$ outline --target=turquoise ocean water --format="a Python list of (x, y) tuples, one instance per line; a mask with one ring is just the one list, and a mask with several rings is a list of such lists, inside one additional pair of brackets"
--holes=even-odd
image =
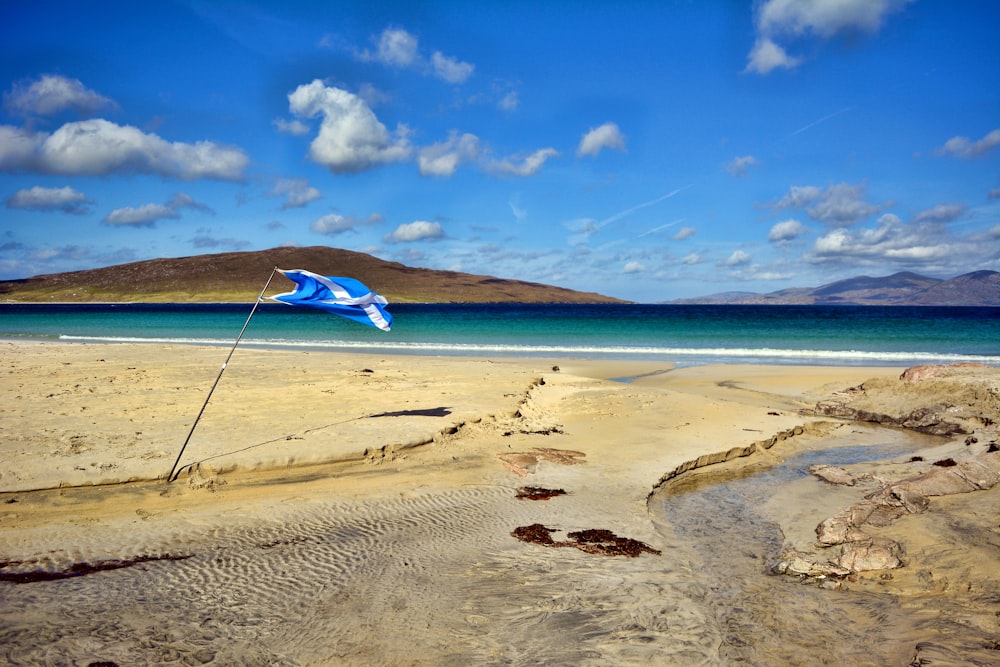
[[(443, 355), (575, 357), (666, 361), (686, 365), (708, 363), (780, 363), (854, 365), (910, 365), (924, 363), (977, 362), (1000, 365), (1000, 308), (955, 307), (620, 305), (391, 304), (389, 308), (395, 319), (392, 331), (387, 333), (315, 310), (263, 302), (247, 327), (241, 346)], [(0, 304), (0, 338), (58, 340), (84, 342), (145, 342), (205, 344), (231, 346), (250, 313), (252, 304), (76, 304), (70, 305)]]

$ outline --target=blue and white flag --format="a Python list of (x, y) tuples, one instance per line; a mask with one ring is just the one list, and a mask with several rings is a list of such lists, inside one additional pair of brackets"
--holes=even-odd
[(392, 315), (382, 307), (388, 304), (387, 300), (353, 278), (323, 276), (304, 270), (276, 270), (297, 284), (293, 292), (279, 294), (268, 298), (288, 304), (308, 306), (329, 312), (389, 332), (392, 322)]

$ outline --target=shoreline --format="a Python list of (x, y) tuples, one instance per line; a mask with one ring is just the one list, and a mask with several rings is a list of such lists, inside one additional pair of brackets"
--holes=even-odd
[[(801, 442), (820, 440), (849, 421), (806, 412), (823, 399), (874, 377), (889, 383), (900, 368), (728, 365), (684, 367), (652, 362), (418, 356), (240, 349), (190, 442), (179, 480), (167, 485), (163, 480), (218, 368), (218, 347), (60, 343), (1, 343), (5, 438), (0, 466), (0, 526), (8, 538), (0, 551), (3, 572), (61, 571), (82, 563), (120, 562), (123, 568), (79, 577), (80, 585), (100, 579), (110, 592), (75, 600), (85, 607), (153, 580), (161, 590), (149, 610), (124, 606), (152, 623), (193, 576), (216, 595), (181, 614), (219, 614), (228, 622), (214, 632), (158, 641), (145, 653), (121, 643), (142, 630), (125, 628), (117, 611), (67, 623), (32, 603), (64, 656), (74, 656), (74, 637), (105, 632), (103, 660), (156, 661), (157, 651), (208, 652), (225, 662), (269, 654), (276, 664), (324, 663), (341, 664), (437, 664), (453, 659), (530, 664), (535, 657), (586, 665), (588, 655), (625, 664), (663, 658), (670, 664), (711, 664), (723, 635), (696, 582), (697, 556), (654, 523), (647, 505), (670, 471), (748, 453), (784, 457)], [(663, 554), (612, 558), (519, 542), (510, 532), (535, 523), (562, 533), (600, 529), (645, 544)], [(28, 653), (38, 641), (9, 614), (8, 644)], [(14, 610), (22, 590), (64, 589), (69, 583), (0, 584)], [(537, 501), (516, 499), (515, 492), (524, 487), (565, 490), (566, 496)], [(289, 573), (290, 598), (275, 598), (267, 581), (277, 568)], [(249, 580), (219, 565), (231, 559), (273, 573)], [(355, 631), (333, 641), (324, 633), (337, 627)], [(254, 629), (241, 625), (249, 617), (264, 624)]]

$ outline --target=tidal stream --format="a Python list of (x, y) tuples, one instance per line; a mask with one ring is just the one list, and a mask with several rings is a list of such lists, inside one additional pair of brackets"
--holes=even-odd
[(723, 634), (719, 657), (723, 664), (784, 665), (906, 665), (913, 656), (912, 621), (893, 595), (851, 590), (839, 590), (798, 579), (769, 573), (787, 539), (781, 528), (792, 517), (800, 540), (822, 520), (852, 503), (861, 493), (856, 489), (833, 486), (811, 476), (806, 469), (815, 463), (841, 465), (905, 456), (939, 441), (926, 436), (895, 430), (854, 426), (851, 433), (817, 441), (815, 449), (799, 452), (783, 460), (763, 454), (757, 463), (690, 472), (655, 493), (649, 504), (665, 537), (689, 546), (699, 567), (693, 574), (707, 590), (705, 602), (711, 609)]

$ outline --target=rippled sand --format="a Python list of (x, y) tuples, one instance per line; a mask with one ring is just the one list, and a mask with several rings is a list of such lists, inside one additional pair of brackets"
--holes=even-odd
[[(677, 370), (655, 364), (391, 357), (239, 350), (186, 452), (181, 477), (169, 485), (163, 480), (218, 368), (218, 348), (2, 343), (0, 506), (0, 657), (9, 664), (442, 665), (773, 664), (782, 631), (803, 645), (787, 647), (786, 665), (843, 661), (834, 650), (816, 659), (808, 628), (836, 623), (838, 639), (886, 629), (870, 592), (810, 590), (814, 598), (794, 622), (774, 603), (791, 580), (749, 580), (750, 592), (732, 593), (735, 572), (760, 572), (772, 543), (735, 545), (712, 564), (685, 530), (693, 523), (711, 531), (712, 507), (699, 509), (705, 517), (663, 515), (649, 499), (663, 476), (696, 462), (709, 463), (766, 442), (767, 457), (780, 458), (844, 431), (799, 413), (824, 395), (872, 376), (899, 374), (893, 369), (718, 367)], [(570, 531), (605, 529), (661, 552), (612, 557), (521, 542), (510, 533), (531, 523), (547, 526), (561, 541)], [(566, 491), (547, 500), (518, 499), (518, 489), (526, 485)], [(881, 655), (913, 657), (916, 631)], [(757, 652), (732, 649), (741, 643), (768, 647)], [(536, 456), (547, 449), (574, 455)]]

